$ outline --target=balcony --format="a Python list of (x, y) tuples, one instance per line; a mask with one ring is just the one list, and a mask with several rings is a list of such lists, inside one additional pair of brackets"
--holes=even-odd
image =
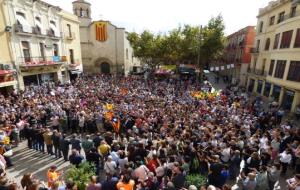
[(251, 48), (250, 51), (250, 53), (257, 54), (259, 53), (259, 48)]
[(34, 35), (36, 35), (38, 37), (42, 38), (46, 38), (46, 35), (42, 34), (41, 30), (37, 27), (33, 27), (32, 30)]
[(283, 23), (284, 22), (295, 17), (296, 17), (300, 16), (300, 11), (296, 11), (294, 12), (283, 15), (285, 16), (281, 19), (278, 19), (277, 22), (277, 24)]
[(52, 39), (56, 40), (60, 40), (62, 38), (56, 35), (58, 34), (54, 34), (56, 33), (52, 30), (50, 29), (48, 30), (47, 31), (47, 36)]
[(55, 65), (59, 65), (63, 64), (67, 62), (67, 60), (66, 56), (49, 56), (45, 57), (20, 57), (18, 58), (18, 62), (20, 67), (33, 67)]
[(69, 33), (71, 34), (65, 36), (66, 41), (67, 40), (71, 40), (69, 41), (77, 39), (76, 38), (75, 33), (71, 32), (73, 33)]
[(30, 36), (34, 33), (33, 32), (32, 28), (25, 28), (27, 29), (23, 28), (28, 26), (24, 26), (20, 24), (16, 24), (14, 25), (15, 31), (16, 33), (20, 35)]

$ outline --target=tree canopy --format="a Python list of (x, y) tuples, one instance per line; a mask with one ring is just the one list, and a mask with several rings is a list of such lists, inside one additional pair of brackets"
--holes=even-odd
[(185, 62), (193, 64), (198, 64), (198, 58), (199, 56), (200, 66), (207, 65), (213, 60), (218, 58), (221, 54), (224, 47), (224, 31), (225, 27), (222, 16), (220, 15), (210, 19), (207, 25), (201, 28), (197, 26), (187, 25), (177, 27), (164, 34), (160, 33), (156, 35), (148, 30), (143, 31), (141, 34), (134, 32), (129, 33), (127, 37), (134, 50), (134, 55), (142, 60), (142, 62), (152, 65), (165, 64), (172, 64)]

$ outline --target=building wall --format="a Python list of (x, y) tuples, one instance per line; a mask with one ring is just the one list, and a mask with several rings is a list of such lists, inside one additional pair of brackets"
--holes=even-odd
[(251, 57), (250, 50), (253, 46), (253, 44), (255, 36), (255, 27), (253, 26), (248, 26), (232, 34), (227, 37), (227, 42), (226, 47), (224, 51), (223, 64), (221, 65), (225, 65), (225, 69), (227, 64), (234, 64), (236, 68), (231, 68), (230, 70), (226, 69), (224, 71), (220, 71), (222, 75), (226, 75), (233, 76), (234, 79), (239, 79), (240, 81), (239, 85), (245, 86), (246, 84), (246, 78), (247, 68), (251, 61)]
[[(67, 57), (68, 64), (71, 64), (70, 51), (70, 49), (72, 49), (74, 54), (74, 63), (78, 66), (72, 69), (76, 69), (80, 71), (82, 71), (83, 70), (82, 65), (81, 48), (80, 39), (80, 35), (79, 22), (78, 17), (74, 15), (64, 11), (61, 11), (60, 14), (62, 17), (62, 23), (61, 21), (62, 26), (61, 26), (63, 34), (63, 43), (65, 54)], [(71, 35), (70, 37), (69, 30), (68, 25), (70, 26), (71, 30)]]
[[(7, 25), (12, 26), (13, 27), (11, 35), (10, 43), (17, 69), (19, 86), (20, 90), (24, 89), (24, 77), (32, 75), (55, 73), (55, 79), (64, 82), (68, 77), (68, 61), (61, 60), (60, 63), (54, 66), (48, 65), (37, 66), (39, 69), (31, 67), (28, 69), (24, 69), (25, 62), (22, 45), (22, 41), (26, 41), (29, 42), (31, 61), (36, 62), (40, 61), (42, 57), (40, 43), (43, 43), (44, 51), (44, 55), (47, 61), (53, 61), (54, 52), (54, 48), (53, 44), (57, 44), (58, 48), (58, 55), (61, 57), (68, 57), (70, 48), (74, 49), (74, 56), (76, 61), (81, 62), (81, 55), (79, 33), (79, 23), (77, 17), (62, 11), (61, 9), (42, 1), (26, 0), (18, 1), (20, 0), (4, 0), (4, 14), (6, 18)], [(21, 12), (25, 15), (25, 19), (28, 23), (28, 32), (17, 32), (17, 12)], [(71, 41), (66, 41), (65, 37), (63, 34), (65, 27), (68, 22), (74, 29), (73, 31), (78, 39)], [(52, 37), (48, 34), (48, 30), (51, 28), (50, 21), (54, 21), (56, 26), (56, 37)], [(41, 26), (41, 34), (36, 34), (34, 29), (32, 29), (38, 25)], [(42, 24), (39, 25), (36, 17), (40, 18)], [(66, 75), (62, 76), (62, 72), (66, 72)]]
[[(110, 64), (110, 73), (123, 73), (126, 75), (128, 74), (133, 64), (134, 59), (126, 59), (126, 53), (127, 49), (130, 57), (132, 57), (132, 49), (126, 37), (126, 32), (124, 28), (119, 28), (115, 26), (108, 21), (100, 21), (107, 23), (107, 31), (108, 37), (106, 41), (102, 42), (96, 40), (96, 22), (92, 22), (90, 16), (85, 13), (84, 11), (88, 10), (89, 15), (90, 13), (90, 8), (91, 4), (86, 1), (82, 0), (78, 0), (73, 3), (73, 9), (74, 13), (79, 17), (80, 25), (81, 47), (82, 52), (83, 68), (84, 72), (91, 73), (101, 73), (101, 64), (105, 62)], [(83, 10), (83, 16), (79, 11), (77, 10)]]
[[(296, 9), (296, 13), (295, 17), (290, 18), (290, 14), (292, 5), (291, 1), (281, 1), (277, 0), (272, 2), (266, 7), (260, 10), (258, 17), (257, 26), (257, 35), (255, 41), (255, 46), (258, 50), (258, 52), (252, 54), (251, 67), (251, 71), (248, 75), (248, 86), (251, 79), (255, 79), (255, 86), (253, 92), (257, 94), (263, 95), (264, 88), (266, 83), (271, 83), (272, 85), (269, 96), (264, 96), (271, 101), (273, 100), (272, 94), (273, 86), (276, 85), (281, 87), (280, 96), (278, 102), (282, 105), (286, 104), (284, 97), (287, 90), (291, 90), (295, 93), (294, 98), (292, 104), (291, 111), (295, 111), (296, 106), (300, 103), (300, 81), (296, 82), (287, 80), (290, 65), (290, 61), (300, 61), (300, 48), (294, 48), (294, 44), (295, 42), (297, 29), (300, 28), (300, 8), (299, 3)], [(274, 77), (274, 73), (276, 68), (277, 63), (275, 63), (272, 75), (269, 75), (271, 60), (287, 60), (286, 64), (283, 77), (281, 79)], [(283, 32), (290, 31), (288, 30), (293, 30), (292, 40), (289, 48), (280, 49), (282, 35)], [(275, 34), (281, 33), (277, 49), (273, 48), (275, 40)], [(258, 80), (264, 81), (262, 93), (257, 92)], [(285, 18), (283, 22), (278, 23), (279, 13), (283, 12), (285, 11)], [(265, 50), (266, 42), (269, 37), (270, 39), (270, 46), (268, 50)], [(275, 16), (275, 20), (273, 25), (270, 25), (270, 18)], [(262, 21), (263, 23), (263, 27), (261, 31), (260, 28)], [(259, 48), (257, 41), (260, 40)], [(262, 72), (255, 72), (260, 71)]]
[(0, 42), (1, 40), (0, 47), (0, 64), (12, 64), (12, 57), (10, 52), (9, 41), (9, 33), (7, 32), (5, 32), (5, 27), (10, 25), (8, 25), (6, 24), (4, 12), (3, 0), (0, 0)]

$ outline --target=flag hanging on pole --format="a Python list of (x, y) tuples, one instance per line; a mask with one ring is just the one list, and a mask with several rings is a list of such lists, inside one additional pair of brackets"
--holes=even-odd
[(95, 27), (96, 31), (95, 30), (96, 36), (96, 40), (101, 42), (105, 42), (106, 41), (108, 37), (107, 30), (107, 22), (100, 21), (95, 23)]

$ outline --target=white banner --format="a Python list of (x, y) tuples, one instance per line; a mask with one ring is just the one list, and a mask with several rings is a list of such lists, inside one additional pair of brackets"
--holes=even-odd
[(219, 71), (219, 67), (215, 67), (215, 71)]
[(210, 67), (210, 71), (214, 71), (214, 67)]
[(223, 66), (221, 66), (221, 70), (224, 70), (226, 68)]
[(229, 64), (225, 66), (228, 68), (226, 69), (230, 69), (231, 67), (231, 65)]
[(234, 64), (231, 64), (231, 68), (234, 68)]

